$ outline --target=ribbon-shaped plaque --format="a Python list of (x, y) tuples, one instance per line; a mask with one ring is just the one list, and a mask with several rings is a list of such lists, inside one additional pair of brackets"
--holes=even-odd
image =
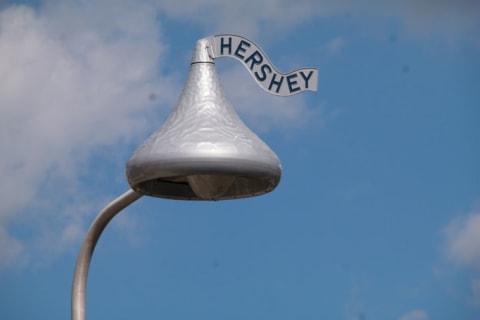
[(317, 91), (318, 83), (318, 68), (302, 68), (285, 74), (278, 71), (272, 64), (260, 47), (250, 40), (237, 35), (225, 34), (213, 36), (209, 39), (213, 46), (213, 58), (220, 57), (231, 57), (241, 61), (260, 86), (265, 90), (275, 95), (284, 96), (294, 95), (307, 90), (312, 91)]

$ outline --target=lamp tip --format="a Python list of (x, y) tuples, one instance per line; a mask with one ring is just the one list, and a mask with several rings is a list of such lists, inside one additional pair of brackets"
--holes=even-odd
[(195, 63), (214, 63), (214, 58), (213, 43), (211, 37), (207, 38), (204, 38), (197, 41), (193, 54), (192, 59), (192, 64)]

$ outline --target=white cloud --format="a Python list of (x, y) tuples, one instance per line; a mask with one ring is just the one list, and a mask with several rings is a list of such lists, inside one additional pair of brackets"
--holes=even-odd
[[(169, 103), (177, 98), (170, 95), (173, 84), (166, 78), (159, 77), (158, 72), (163, 51), (155, 7), (149, 4), (110, 1), (60, 2), (53, 1), (36, 10), (26, 6), (11, 6), (0, 11), (0, 145), (3, 154), (0, 160), (0, 234), (1, 240), (0, 261), (14, 261), (25, 254), (24, 241), (44, 250), (63, 250), (80, 238), (86, 211), (75, 205), (73, 214), (66, 206), (53, 216), (48, 209), (59, 210), (60, 203), (82, 198), (75, 182), (81, 173), (82, 165), (95, 150), (102, 146), (128, 141), (143, 132), (153, 105), (150, 94), (165, 97)], [(29, 239), (20, 241), (11, 231), (12, 221), (24, 223), (30, 219), (29, 225), (37, 223)], [(46, 181), (57, 180), (63, 186), (54, 188)], [(25, 212), (27, 207), (35, 209), (35, 215)], [(58, 200), (67, 197), (72, 200)]]
[(344, 48), (346, 46), (347, 42), (344, 38), (340, 37), (335, 37), (326, 43), (323, 47), (326, 50), (328, 54), (332, 55), (336, 55), (340, 53)]
[(134, 247), (138, 247), (142, 245), (146, 240), (148, 236), (144, 231), (146, 228), (146, 222), (142, 220), (142, 219), (135, 215), (131, 215), (127, 212), (118, 215), (112, 222), (112, 228), (117, 229), (120, 234), (127, 239), (130, 246)]
[(460, 218), (454, 219), (445, 229), (445, 234), (446, 238), (445, 249), (446, 254), (449, 260), (453, 262), (461, 269), (469, 269), (473, 272), (468, 275), (468, 280), (470, 285), (468, 289), (463, 288), (461, 295), (465, 297), (465, 302), (477, 308), (480, 307), (480, 278), (478, 278), (478, 272), (480, 272), (480, 213), (475, 212)]
[(473, 213), (462, 219), (456, 219), (450, 223), (446, 230), (447, 241), (446, 248), (448, 256), (455, 262), (463, 266), (476, 268), (480, 268), (480, 213)]
[(428, 313), (422, 310), (413, 310), (399, 317), (399, 320), (428, 320)]
[[(370, 22), (375, 21), (379, 18), (389, 20), (398, 20), (410, 34), (435, 35), (444, 40), (455, 42), (460, 40), (472, 42), (480, 46), (480, 2), (473, 0), (452, 1), (448, 0), (406, 0), (389, 1), (375, 0), (360, 1), (344, 0), (301, 0), (295, 1), (249, 0), (230, 2), (215, 0), (194, 1), (190, 0), (168, 0), (159, 2), (163, 10), (176, 19), (195, 22), (207, 27), (212, 32), (226, 32), (243, 34), (251, 38), (264, 37), (261, 41), (277, 38), (297, 25), (309, 20), (353, 13), (367, 17), (371, 17)], [(364, 19), (356, 26), (363, 29)]]
[(473, 278), (475, 279), (471, 279), (471, 304), (476, 307), (480, 307), (480, 278)]
[[(221, 0), (192, 1), (192, 0), (173, 0), (168, 1), (161, 1), (160, 4), (165, 11), (171, 16), (179, 20), (194, 21), (206, 26), (213, 32), (239, 33), (249, 37), (253, 37), (258, 35), (262, 26), (267, 26), (261, 30), (263, 34), (283, 30), (313, 16), (323, 10), (324, 2), (318, 2), (314, 0), (300, 1), (293, 1), (281, 0), (273, 1), (269, 0), (257, 1), (251, 0), (228, 2)], [(327, 7), (343, 7), (343, 4), (337, 5), (332, 0)]]
[(355, 284), (350, 287), (348, 299), (344, 305), (343, 310), (344, 316), (346, 320), (365, 320), (366, 316), (364, 312), (365, 308), (365, 304), (362, 298), (362, 286), (359, 284)]
[(3, 267), (7, 267), (13, 265), (17, 265), (24, 256), (24, 249), (22, 244), (18, 240), (11, 237), (9, 235), (5, 229), (1, 224), (0, 227), (0, 250), (1, 256), (0, 263), (0, 269)]
[(454, 41), (459, 37), (465, 40), (475, 43), (477, 46), (480, 45), (480, 32), (478, 31), (480, 26), (480, 2), (473, 0), (461, 0), (457, 1), (443, 0), (425, 0), (421, 1), (410, 0), (406, 1), (398, 1), (398, 6), (402, 13), (404, 18), (404, 24), (410, 32), (424, 34), (432, 33), (437, 34), (445, 38), (449, 41)]

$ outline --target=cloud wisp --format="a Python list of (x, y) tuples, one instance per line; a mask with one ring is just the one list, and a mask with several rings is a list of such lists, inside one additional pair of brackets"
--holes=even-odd
[(429, 36), (433, 35), (449, 43), (454, 43), (459, 41), (471, 43), (480, 48), (480, 2), (473, 0), (450, 1), (446, 0), (438, 1), (431, 0), (417, 1), (413, 0), (403, 1), (389, 1), (373, 0), (358, 2), (347, 0), (331, 0), (267, 1), (248, 0), (233, 2), (224, 2), (216, 0), (208, 0), (200, 2), (188, 0), (169, 0), (158, 2), (163, 10), (174, 19), (194, 22), (202, 25), (213, 32), (222, 32), (241, 33), (250, 37), (267, 36), (267, 39), (294, 30), (296, 25), (309, 20), (327, 18), (339, 15), (352, 14), (369, 17), (370, 22), (383, 19), (399, 21), (407, 33), (411, 35)]
[(466, 298), (467, 303), (476, 308), (480, 308), (480, 213), (474, 212), (461, 218), (454, 219), (445, 229), (446, 241), (445, 248), (446, 256), (461, 269), (473, 271), (469, 276), (469, 286)]
[(409, 312), (408, 312), (400, 317), (399, 320), (427, 320), (429, 319), (428, 315), (425, 311), (421, 310), (414, 310)]
[(446, 246), (447, 254), (451, 260), (464, 267), (469, 267), (480, 271), (480, 213), (472, 213), (462, 219), (456, 219), (450, 223), (446, 230), (447, 244)]

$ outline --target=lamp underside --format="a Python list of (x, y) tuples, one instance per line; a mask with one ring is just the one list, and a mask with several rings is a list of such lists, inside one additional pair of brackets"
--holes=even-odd
[(129, 182), (133, 189), (139, 193), (156, 197), (184, 200), (221, 200), (242, 198), (264, 194), (273, 190), (279, 183), (281, 176), (281, 168), (277, 166), (267, 166), (261, 163), (236, 159), (215, 159), (193, 160), (180, 159), (176, 161), (165, 161), (153, 163), (144, 163), (137, 167), (129, 167)]

